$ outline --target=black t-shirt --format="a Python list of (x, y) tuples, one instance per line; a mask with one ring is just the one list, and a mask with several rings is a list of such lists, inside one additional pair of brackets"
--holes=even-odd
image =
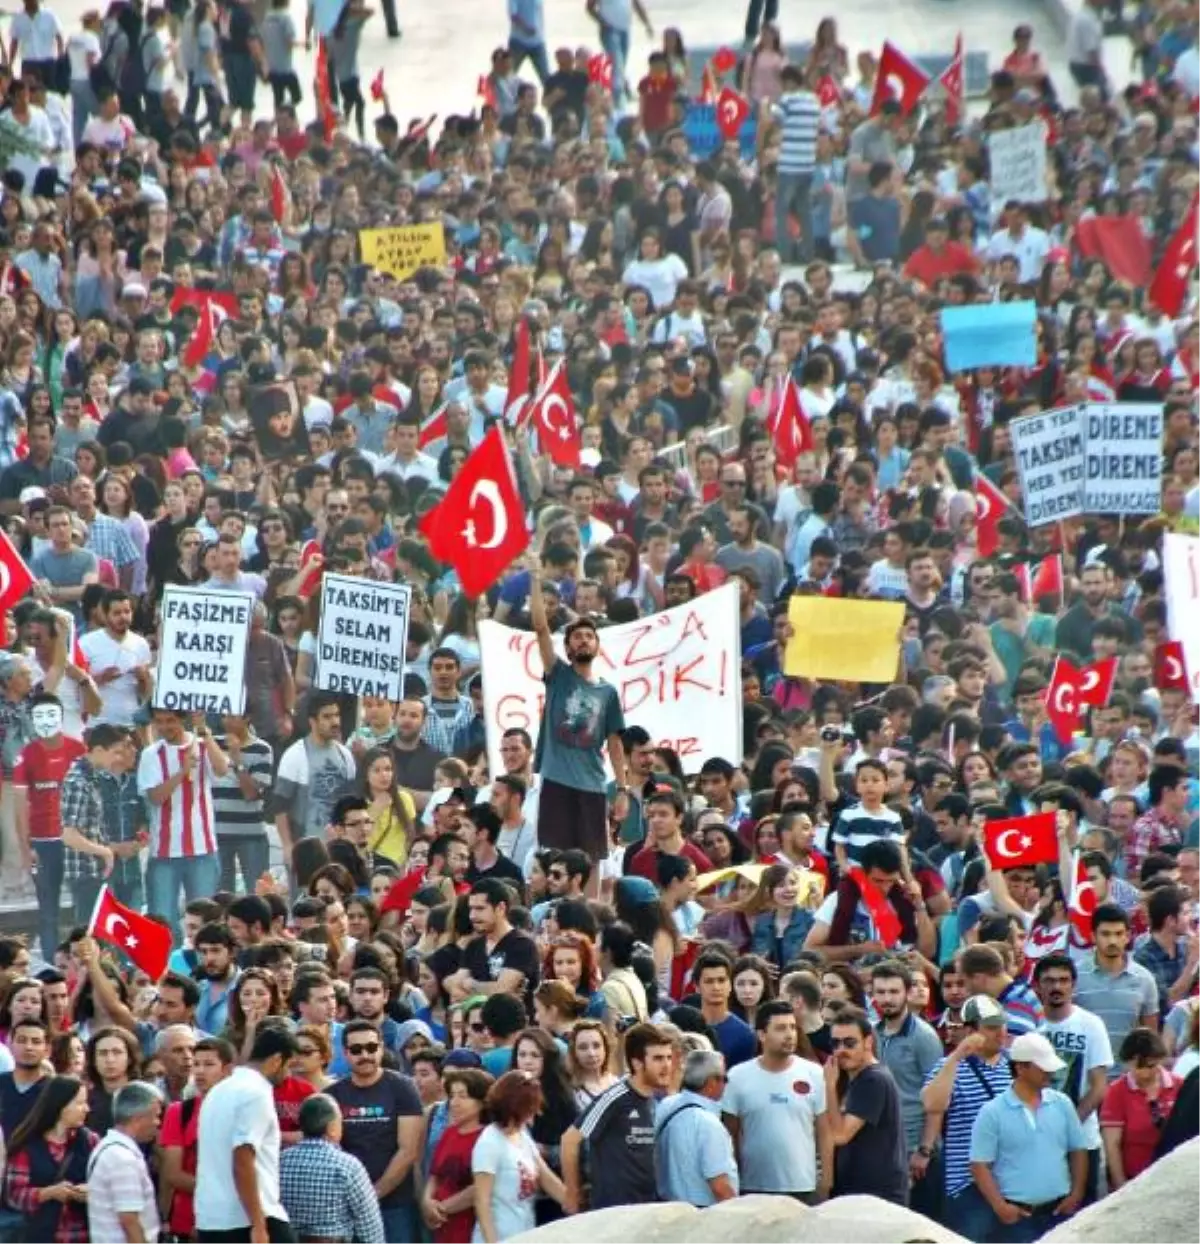
[(532, 938), (515, 929), (510, 929), (489, 951), (486, 938), (481, 936), (474, 939), (464, 948), (462, 964), (473, 980), (484, 982), (497, 982), (502, 972), (508, 969), (521, 972), (525, 979), (524, 999), (527, 1007), (532, 1009), (532, 995), (539, 982), (540, 974), (537, 947)]
[(656, 1104), (653, 1098), (643, 1096), (634, 1090), (627, 1080), (623, 1080), (588, 1106), (577, 1123), (587, 1148), (591, 1185), (589, 1207), (594, 1210), (613, 1206), (653, 1202), (657, 1200), (654, 1157), (654, 1124)]
[(714, 419), (716, 412), (716, 401), (708, 390), (695, 384), (690, 394), (680, 395), (667, 388), (661, 396), (661, 400), (673, 409), (677, 420), (680, 439), (684, 438), (689, 430), (695, 427), (708, 427)]
[[(340, 1106), (344, 1120), (341, 1148), (361, 1161), (374, 1184), (380, 1179), (398, 1148), (398, 1121), (405, 1117), (419, 1117), (423, 1114), (420, 1097), (411, 1079), (397, 1072), (384, 1069), (381, 1080), (368, 1088), (357, 1087), (349, 1078), (336, 1081), (325, 1090)], [(398, 1206), (414, 1199), (413, 1181), (411, 1171), (404, 1181), (379, 1202), (385, 1208)]]
[(588, 76), (584, 71), (570, 70), (557, 72), (549, 76), (545, 84), (544, 95), (559, 91), (563, 92), (563, 98), (555, 103), (551, 111), (552, 119), (557, 123), (559, 117), (568, 112), (573, 113), (581, 122), (584, 117), (586, 92), (589, 84)]
[(523, 902), (525, 895), (525, 881), (523, 871), (508, 857), (500, 853), (495, 864), (486, 870), (480, 870), (472, 859), (465, 878), (472, 886), (479, 880), (495, 878), (513, 887), (519, 899)]
[(399, 785), (410, 790), (426, 792), (433, 790), (434, 772), (437, 764), (444, 759), (445, 755), (422, 740), (415, 749), (409, 750), (393, 747), (391, 751), (396, 779)]
[(850, 1082), (842, 1108), (845, 1113), (863, 1120), (865, 1124), (849, 1144), (837, 1147), (835, 1165), (835, 1195), (873, 1195), (898, 1204), (907, 1204), (909, 1192), (908, 1167), (899, 1094), (895, 1081), (885, 1066), (874, 1064), (864, 1069)]

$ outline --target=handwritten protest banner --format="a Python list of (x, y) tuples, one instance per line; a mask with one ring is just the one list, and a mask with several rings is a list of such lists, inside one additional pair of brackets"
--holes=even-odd
[(890, 684), (896, 678), (905, 608), (902, 602), (842, 600), (820, 596), (795, 596), (790, 597), (788, 615), (793, 631), (784, 653), (784, 673), (789, 676)]
[(214, 591), (171, 585), (164, 589), (161, 613), (161, 634), (153, 706), (191, 713), (241, 715), (246, 704), (245, 664), (254, 600), (250, 593)]
[(404, 279), (421, 268), (442, 266), (446, 260), (444, 225), (437, 223), (359, 230), (359, 238), (363, 264), (390, 274), (398, 279)]
[(1022, 203), (1040, 203), (1047, 199), (1047, 171), (1046, 128), (1044, 122), (1037, 120), (1024, 126), (992, 132), (988, 138), (991, 198), (993, 203), (1001, 205), (1012, 199)]
[(1183, 662), (1193, 702), (1200, 703), (1200, 626), (1196, 625), (1200, 612), (1200, 538), (1177, 533), (1168, 533), (1164, 535), (1163, 558), (1164, 583), (1169, 636), (1181, 644)]
[(1088, 403), (1085, 412), (1085, 466), (1083, 508), (1084, 512), (1129, 515), (1157, 514), (1161, 508), (1163, 457), (1163, 408), (1161, 404), (1141, 403)]
[[(707, 758), (722, 757), (737, 765), (742, 755), (742, 708), (740, 674), (740, 635), (737, 586), (726, 585), (689, 603), (635, 622), (604, 628), (600, 633), (601, 651), (594, 664), (594, 673), (617, 688), (627, 724), (643, 726), (656, 744), (676, 749), (686, 772), (695, 773)], [(486, 620), (479, 629), (489, 764), (494, 772), (503, 772), (498, 747), (503, 730), (519, 726), (538, 738), (545, 695), (542, 666), (535, 635)], [(561, 655), (561, 641), (555, 636), (556, 651)]]
[(1084, 442), (1084, 407), (1074, 406), (1044, 412), (1012, 421), (1010, 431), (1022, 488), (1026, 521), (1032, 528), (1079, 515), (1085, 510), (1084, 497), (1085, 451)]
[(373, 581), (358, 577), (325, 573), (322, 583), (322, 596), (315, 683), (318, 689), (359, 696), (369, 695), (398, 703), (402, 693), (411, 593), (409, 585)]

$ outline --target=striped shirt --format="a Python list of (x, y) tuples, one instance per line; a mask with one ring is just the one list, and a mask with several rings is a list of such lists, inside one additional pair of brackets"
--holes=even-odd
[(901, 845), (905, 842), (903, 823), (898, 813), (885, 806), (871, 813), (859, 804), (843, 809), (839, 814), (831, 832), (830, 841), (835, 845), (843, 845), (850, 864), (860, 864), (862, 851), (872, 842), (887, 839)]
[(820, 104), (815, 94), (806, 89), (783, 94), (774, 108), (774, 115), (781, 124), (781, 145), (777, 168), (780, 175), (810, 175), (815, 171), (817, 156), (817, 142), (821, 116)]
[(1005, 1010), (1009, 1035), (1014, 1037), (1039, 1031), (1045, 1021), (1045, 1014), (1040, 1000), (1035, 992), (1022, 980), (1014, 979), (1000, 994), (995, 1000)]
[[(224, 777), (213, 776), (211, 782), (213, 810), (217, 835), (265, 835), (264, 814), (264, 794), (270, 789), (273, 769), (273, 752), (269, 744), (258, 737), (246, 740), (241, 750), (240, 763), (254, 782), (259, 793), (257, 798), (249, 799), (242, 791), (238, 776), (232, 766)], [(228, 753), (225, 737), (217, 737), (216, 742), (223, 752)]]
[[(944, 1121), (943, 1134), (945, 1178), (945, 1193), (952, 1198), (971, 1183), (970, 1158), (972, 1128), (977, 1115), (986, 1103), (1009, 1088), (1013, 1080), (1010, 1062), (1005, 1054), (996, 1063), (990, 1064), (973, 1055), (960, 1062), (956, 1070), (954, 1084)], [(937, 1076), (949, 1059), (943, 1057), (924, 1078), (926, 1086)]]
[(148, 746), (141, 754), (138, 767), (138, 790), (143, 795), (165, 782), (181, 768), (181, 756), (190, 748), (194, 748), (191, 772), (159, 807), (151, 809), (150, 830), (150, 859), (194, 858), (214, 853), (217, 849), (214, 824), (210, 761), (206, 749), (190, 734), (185, 745), (173, 746), (161, 741)]

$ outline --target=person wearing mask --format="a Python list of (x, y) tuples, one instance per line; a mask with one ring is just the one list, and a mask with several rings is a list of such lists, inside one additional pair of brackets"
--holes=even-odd
[(122, 1087), (113, 1101), (113, 1126), (96, 1147), (87, 1170), (87, 1221), (90, 1238), (96, 1241), (125, 1241), (129, 1244), (145, 1244), (158, 1238), (160, 1223), (155, 1185), (151, 1178), (143, 1148), (152, 1144), (157, 1136), (163, 1110), (162, 1095), (152, 1085), (136, 1081)]
[(679, 1201), (703, 1208), (738, 1196), (738, 1172), (731, 1136), (720, 1120), (720, 1105), (726, 1086), (725, 1059), (718, 1051), (690, 1050), (684, 1061), (682, 1091), (662, 1101), (655, 1118), (655, 1162), (660, 1200)]

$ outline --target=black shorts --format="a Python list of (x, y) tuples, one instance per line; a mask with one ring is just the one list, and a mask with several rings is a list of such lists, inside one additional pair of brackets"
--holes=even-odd
[(541, 783), (538, 804), (538, 842), (540, 847), (562, 850), (583, 849), (596, 866), (609, 855), (609, 840), (607, 818), (607, 798), (604, 793), (583, 791), (543, 779)]

